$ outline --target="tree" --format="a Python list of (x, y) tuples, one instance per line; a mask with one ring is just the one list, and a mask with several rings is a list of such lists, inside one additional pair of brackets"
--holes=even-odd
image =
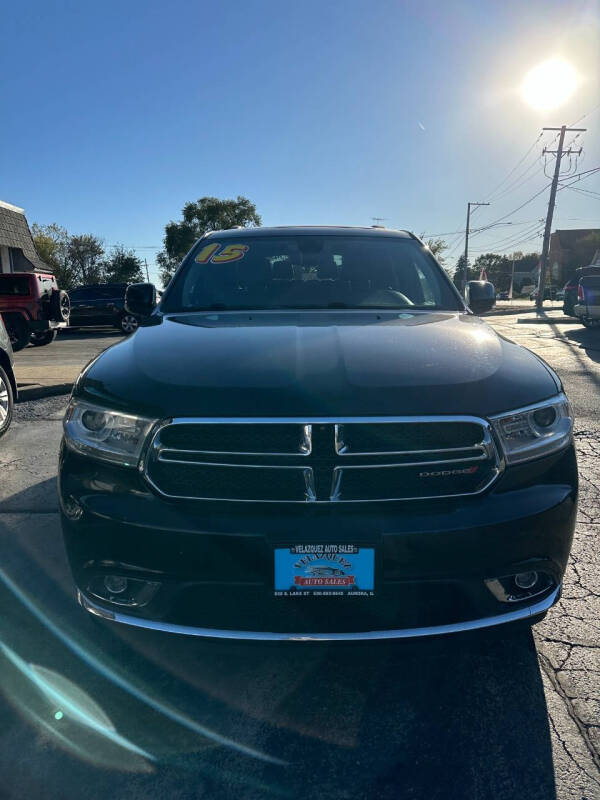
[(430, 239), (424, 240), (426, 245), (431, 251), (441, 265), (445, 267), (445, 258), (443, 254), (448, 248), (447, 244), (444, 239), (438, 238), (434, 239), (432, 238), (428, 238)]
[(70, 237), (67, 247), (67, 258), (75, 283), (84, 285), (101, 282), (104, 276), (104, 264), (103, 260), (104, 252), (103, 241), (91, 234), (83, 234)]
[(32, 236), (36, 249), (41, 258), (49, 267), (55, 275), (60, 289), (72, 289), (75, 284), (67, 256), (69, 237), (67, 230), (55, 223), (41, 225), (34, 223), (31, 228)]
[(254, 204), (242, 195), (234, 199), (221, 199), (214, 197), (202, 197), (196, 202), (187, 202), (182, 211), (182, 220), (178, 222), (171, 221), (165, 226), (164, 249), (157, 256), (161, 279), (166, 287), (180, 262), (198, 238), (208, 231), (229, 229), (237, 226), (250, 227), (261, 225), (261, 219)]
[[(453, 282), (460, 292), (462, 292), (462, 282), (464, 278), (464, 269), (465, 259), (463, 254), (458, 260), (455, 269), (453, 277)], [(479, 277), (479, 272), (472, 267), (468, 265), (466, 281), (475, 280)]]
[(141, 259), (137, 257), (134, 250), (127, 249), (122, 245), (116, 245), (113, 249), (111, 255), (104, 263), (104, 280), (117, 283), (130, 283), (143, 282), (144, 278)]
[(500, 255), (495, 253), (486, 253), (478, 256), (473, 265), (473, 268), (478, 278), (482, 270), (485, 270), (488, 281), (492, 282), (498, 291), (503, 291), (509, 288), (512, 265), (512, 259), (504, 255)]

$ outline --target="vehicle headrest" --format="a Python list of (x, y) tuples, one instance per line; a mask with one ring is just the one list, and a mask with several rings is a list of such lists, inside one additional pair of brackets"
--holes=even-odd
[(271, 271), (272, 278), (278, 280), (293, 280), (294, 276), (292, 263), (289, 257), (285, 255), (285, 258), (279, 259), (272, 264)]

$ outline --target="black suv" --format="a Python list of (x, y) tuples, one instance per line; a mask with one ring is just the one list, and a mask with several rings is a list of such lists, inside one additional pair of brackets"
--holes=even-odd
[(410, 232), (353, 228), (258, 228), (207, 233), (189, 252), (158, 305), (151, 283), (129, 286), (126, 307), (144, 319), (136, 334), (106, 350), (79, 376), (65, 417), (59, 480), (63, 534), (81, 605), (93, 614), (130, 625), (194, 635), (232, 638), (309, 640), (393, 638), (430, 635), (540, 618), (558, 599), (572, 539), (577, 505), (577, 469), (572, 433), (573, 417), (559, 378), (541, 358), (498, 335), (472, 312), (488, 311), (495, 301), (492, 285), (480, 280), (467, 284), (468, 307), (426, 246)]
[(116, 327), (126, 334), (132, 334), (138, 327), (138, 318), (125, 309), (125, 295), (128, 284), (120, 283), (105, 283), (101, 284), (92, 284), (76, 288), (68, 292), (71, 303), (70, 322), (71, 327), (112, 325)]

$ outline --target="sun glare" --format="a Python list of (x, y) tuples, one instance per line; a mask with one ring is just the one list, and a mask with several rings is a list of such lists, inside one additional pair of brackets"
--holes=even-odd
[(554, 58), (539, 64), (530, 70), (525, 77), (521, 87), (521, 94), (525, 102), (534, 108), (540, 110), (548, 110), (557, 108), (565, 103), (571, 96), (577, 87), (579, 81), (577, 73), (573, 66), (564, 59)]

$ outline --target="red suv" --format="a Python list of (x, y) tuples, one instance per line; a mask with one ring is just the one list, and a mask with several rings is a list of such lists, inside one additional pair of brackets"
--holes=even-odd
[(55, 276), (50, 273), (30, 272), (0, 274), (0, 310), (14, 351), (22, 349), (30, 342), (36, 346), (46, 345), (53, 341), (59, 328), (67, 326), (70, 312), (70, 301), (67, 293), (58, 289)]

